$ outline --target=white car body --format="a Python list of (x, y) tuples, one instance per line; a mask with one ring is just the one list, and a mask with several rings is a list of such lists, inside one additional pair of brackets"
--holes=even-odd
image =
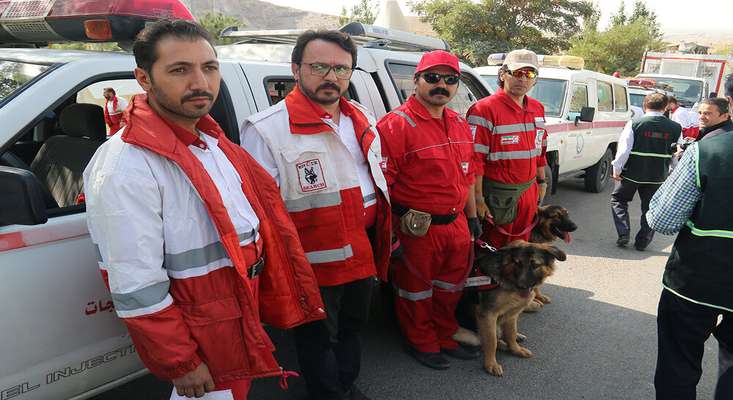
[[(5, 321), (0, 336), (0, 400), (77, 399), (88, 398), (147, 373), (136, 354), (126, 329), (114, 312), (109, 292), (103, 283), (98, 266), (98, 258), (89, 236), (83, 205), (49, 213), (47, 222), (35, 225), (0, 224), (0, 313)], [(134, 57), (130, 54), (37, 49), (0, 49), (0, 63), (11, 62), (32, 69), (32, 63), (47, 69), (9, 97), (0, 100), (0, 154), (20, 148), (22, 137), (42, 141), (47, 138), (40, 127), (46, 119), (57, 118), (59, 109), (68, 102), (91, 102), (102, 105), (101, 88), (112, 81), (125, 93), (118, 93), (126, 98), (141, 91), (133, 79)], [(238, 142), (240, 129), (246, 116), (267, 108), (286, 93), (282, 88), (293, 82), (289, 58), (292, 45), (232, 45), (219, 48), (223, 86), (220, 95), (220, 123), (231, 139)], [(380, 117), (404, 102), (411, 92), (409, 70), (416, 65), (422, 53), (360, 48), (359, 69), (354, 72), (350, 94)], [(463, 111), (478, 98), (490, 94), (479, 75), (462, 64), (464, 84), (455, 106)], [(395, 72), (398, 64), (402, 69), (400, 75)], [(11, 207), (8, 203), (0, 203), (0, 207)]]
[[(529, 95), (543, 103), (545, 107), (546, 124), (548, 135), (548, 162), (553, 170), (553, 178), (564, 175), (572, 175), (585, 170), (586, 189), (593, 192), (601, 192), (609, 182), (610, 155), (615, 152), (617, 141), (623, 128), (632, 115), (630, 106), (626, 81), (615, 77), (588, 70), (576, 70), (554, 67), (541, 67), (537, 83)], [(498, 87), (497, 81), (498, 65), (475, 68), (491, 86), (494, 92)], [(595, 116), (592, 122), (575, 122), (583, 106), (595, 108)]]

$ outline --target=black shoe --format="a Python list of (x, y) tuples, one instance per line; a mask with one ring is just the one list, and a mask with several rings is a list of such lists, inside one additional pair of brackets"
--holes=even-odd
[(351, 390), (348, 391), (346, 396), (345, 399), (348, 400), (370, 400), (370, 398), (368, 397), (359, 390), (356, 386), (352, 386)]
[(480, 357), (481, 353), (478, 348), (469, 349), (459, 345), (458, 347), (451, 349), (442, 348), (441, 351), (444, 354), (449, 356), (453, 358), (464, 360), (472, 360)]
[(627, 236), (621, 236), (617, 239), (616, 243), (618, 247), (625, 247), (628, 245), (629, 241), (629, 237)]
[(438, 370), (447, 370), (450, 366), (450, 362), (444, 357), (439, 353), (435, 353), (421, 352), (417, 350), (410, 346), (407, 346), (407, 352), (420, 363), (428, 367)]
[(648, 243), (641, 243), (637, 241), (634, 244), (635, 249), (639, 251), (644, 251), (648, 245)]

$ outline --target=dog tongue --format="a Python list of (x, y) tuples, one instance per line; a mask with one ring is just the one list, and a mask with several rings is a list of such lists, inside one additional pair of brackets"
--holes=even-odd
[(563, 236), (563, 240), (568, 244), (570, 244), (572, 242), (572, 238), (570, 232), (564, 232)]
[(529, 289), (522, 289), (524, 290), (520, 290), (519, 293), (521, 297), (525, 298), (529, 297), (531, 290)]

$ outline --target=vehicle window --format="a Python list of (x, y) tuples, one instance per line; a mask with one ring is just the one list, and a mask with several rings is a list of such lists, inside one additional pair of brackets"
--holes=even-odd
[[(77, 92), (76, 103), (93, 104), (104, 107), (106, 103), (104, 92), (105, 88), (113, 88), (118, 98), (118, 108), (121, 107), (119, 103), (122, 101), (123, 105), (129, 103), (135, 95), (144, 93), (144, 91), (135, 79), (120, 79), (116, 80), (108, 80), (97, 82)], [(109, 131), (110, 127), (106, 124), (104, 125), (108, 135), (115, 133)], [(111, 111), (112, 105), (108, 105), (108, 111)]]
[(630, 93), (629, 96), (631, 105), (643, 108), (643, 102), (645, 97), (646, 96), (642, 94), (638, 94)]
[(701, 81), (688, 79), (678, 78), (656, 77), (650, 77), (656, 81), (658, 87), (668, 91), (672, 91), (674, 95), (683, 107), (691, 107), (702, 98), (703, 95), (708, 93), (703, 93), (703, 84)]
[[(282, 100), (295, 88), (296, 82), (292, 77), (269, 77), (264, 79), (265, 88), (268, 94), (269, 104), (274, 105)], [(357, 100), (357, 96), (355, 94), (355, 90), (351, 84), (349, 90), (343, 96), (349, 100), (353, 99)]]
[[(393, 80), (401, 101), (403, 104), (414, 92), (414, 81), (413, 81), (416, 65), (389, 62), (387, 64), (389, 73)], [(463, 76), (457, 92), (454, 98), (446, 105), (461, 115), (465, 115), (471, 105), (477, 101), (482, 95), (475, 82), (472, 82), (470, 77)]]
[(497, 79), (498, 79), (496, 75), (482, 75), (482, 77), (487, 84), (488, 84), (492, 91), (492, 93), (496, 93), (497, 92), (499, 88)]
[(588, 107), (589, 103), (588, 98), (588, 87), (585, 85), (580, 85), (574, 84), (573, 89), (569, 111), (579, 113), (583, 107)]
[(613, 97), (612, 88), (610, 84), (603, 82), (597, 82), (598, 94), (598, 111), (613, 111)]
[(562, 110), (566, 93), (567, 81), (563, 80), (540, 78), (532, 89), (528, 93), (529, 96), (541, 102), (544, 106), (546, 116), (560, 117), (562, 113)]
[(50, 68), (51, 66), (5, 60), (0, 60), (0, 105), (9, 97), (20, 90), (31, 82), (31, 80), (38, 76)]
[(627, 89), (620, 85), (614, 85), (614, 99), (615, 111), (628, 111), (627, 93)]

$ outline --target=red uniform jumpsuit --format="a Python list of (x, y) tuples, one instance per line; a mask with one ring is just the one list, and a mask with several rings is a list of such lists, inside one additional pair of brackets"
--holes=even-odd
[(383, 166), (393, 204), (441, 216), (456, 215), (456, 219), (447, 224), (432, 224), (424, 237), (416, 237), (404, 234), (399, 228), (399, 217), (394, 215), (395, 232), (401, 243), (403, 254), (393, 262), (393, 280), (397, 290), (396, 311), (401, 330), (412, 347), (421, 352), (439, 352), (441, 348), (452, 349), (459, 345), (450, 338), (458, 329), (454, 313), (468, 269), (471, 240), (463, 210), (467, 201), (468, 191), (474, 180), (475, 159), (470, 128), (465, 120), (455, 112), (446, 108), (441, 119), (433, 118), (422, 104), (413, 96), (406, 103), (381, 119), (377, 126), (382, 140)]
[[(467, 113), (467, 118), (475, 135), (475, 151), (484, 161), (478, 165), (478, 175), (501, 183), (520, 184), (535, 180), (537, 168), (546, 166), (545, 156), (547, 143), (547, 134), (545, 130), (544, 107), (540, 102), (527, 96), (524, 99), (524, 107), (521, 107), (500, 88), (495, 94), (481, 100), (472, 106)], [(484, 232), (482, 239), (493, 246), (499, 248), (515, 240), (529, 240), (532, 224), (537, 212), (538, 204), (538, 188), (535, 181), (519, 198), (515, 220), (498, 228), (488, 222), (484, 222)]]

